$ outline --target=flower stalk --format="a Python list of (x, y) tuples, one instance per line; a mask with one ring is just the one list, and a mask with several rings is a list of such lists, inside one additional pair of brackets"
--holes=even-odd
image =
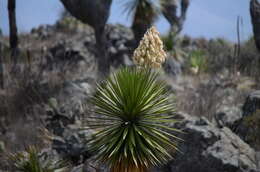
[(134, 63), (138, 66), (156, 68), (160, 68), (162, 64), (163, 63), (164, 63), (167, 56), (166, 53), (163, 48), (163, 43), (161, 39), (160, 38), (159, 33), (155, 27), (154, 26), (150, 28), (145, 34), (136, 50), (134, 51), (133, 58)]
[(157, 166), (166, 163), (173, 158), (172, 153), (178, 150), (176, 141), (181, 140), (174, 134), (181, 131), (171, 126), (176, 122), (175, 117), (175, 105), (171, 93), (164, 82), (158, 80), (158, 73), (151, 68), (159, 68), (166, 59), (166, 54), (163, 48), (163, 44), (155, 27), (152, 27), (147, 31), (133, 55), (133, 61), (139, 67), (127, 68), (123, 68), (113, 74), (102, 83), (97, 86), (97, 90), (91, 99), (95, 109), (95, 115), (89, 118), (88, 123), (88, 127), (97, 130), (90, 142), (90, 149), (96, 156), (96, 160), (107, 163), (111, 172), (147, 172), (151, 166)]

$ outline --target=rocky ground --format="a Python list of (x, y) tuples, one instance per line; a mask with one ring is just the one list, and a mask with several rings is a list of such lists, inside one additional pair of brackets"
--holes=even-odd
[[(30, 34), (20, 35), (20, 52), (19, 72), (13, 74), (5, 73), (6, 78), (5, 89), (0, 91), (0, 153), (1, 168), (3, 172), (7, 168), (5, 153), (23, 150), (25, 145), (34, 144), (41, 145), (44, 152), (50, 152), (55, 156), (70, 160), (72, 165), (70, 172), (92, 172), (96, 168), (101, 171), (107, 171), (106, 165), (92, 162), (92, 156), (88, 151), (88, 144), (85, 140), (92, 134), (91, 130), (79, 130), (83, 126), (87, 126), (86, 118), (93, 113), (89, 98), (95, 89), (97, 79), (97, 68), (95, 60), (96, 51), (93, 30), (87, 26), (59, 21), (55, 26), (43, 26), (32, 30)], [(169, 57), (161, 72), (162, 76), (176, 96), (177, 111), (177, 117), (182, 119), (182, 123), (172, 124), (184, 130), (184, 134), (179, 136), (185, 140), (179, 144), (180, 152), (176, 153), (175, 159), (160, 167), (151, 168), (151, 172), (255, 172), (260, 171), (260, 152), (257, 139), (251, 137), (257, 129), (250, 127), (245, 121), (256, 113), (260, 105), (260, 93), (255, 91), (258, 87), (257, 81), (251, 76), (237, 72), (231, 74), (228, 68), (213, 74), (209, 72), (198, 74), (187, 72), (185, 65), (185, 60), (181, 60), (169, 51)], [(133, 49), (133, 35), (130, 29), (117, 25), (108, 25), (107, 30), (107, 36), (109, 41), (108, 50), (110, 55), (111, 71), (115, 71), (118, 67), (132, 65), (131, 56)], [(203, 46), (203, 40), (185, 40), (184, 52)], [(43, 144), (43, 134), (41, 128), (47, 128), (53, 139), (52, 143)], [(2, 50), (2, 55), (8, 56), (6, 37), (1, 37), (0, 42)], [(9, 70), (8, 59), (5, 66), (7, 71)]]

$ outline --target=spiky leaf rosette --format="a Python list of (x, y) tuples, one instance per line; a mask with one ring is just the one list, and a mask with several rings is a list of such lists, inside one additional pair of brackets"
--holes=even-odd
[(168, 162), (172, 157), (170, 151), (176, 150), (176, 141), (178, 138), (172, 133), (180, 131), (174, 128), (168, 126), (169, 123), (177, 122), (174, 118), (174, 103), (169, 91), (166, 87), (164, 82), (157, 80), (158, 74), (149, 69), (131, 68), (123, 68), (111, 76), (104, 82), (97, 87), (97, 92), (93, 95), (92, 101), (95, 106), (95, 116), (91, 117), (90, 127), (95, 128), (97, 132), (93, 135), (93, 139), (90, 143), (90, 147), (97, 159), (108, 163), (112, 171), (128, 172), (143, 171), (152, 165), (157, 165)]
[(19, 171), (22, 172), (64, 172), (68, 170), (68, 166), (67, 165), (64, 161), (60, 160), (51, 159), (46, 158), (45, 156), (40, 154), (38, 149), (36, 147), (32, 146), (31, 146), (27, 148), (26, 151), (13, 154), (9, 155), (9, 157), (14, 168)]

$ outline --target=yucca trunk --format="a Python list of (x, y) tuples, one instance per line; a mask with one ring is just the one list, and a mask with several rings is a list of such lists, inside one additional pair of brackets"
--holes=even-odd
[(12, 53), (12, 57), (14, 61), (14, 66), (16, 65), (17, 61), (17, 56), (16, 58), (17, 53), (18, 43), (17, 28), (16, 19), (16, 11), (15, 13), (16, 5), (16, 0), (8, 0), (8, 7), (9, 23), (9, 30), (10, 34), (9, 38), (10, 46)]
[(178, 5), (176, 1), (177, 0), (161, 0), (162, 2), (161, 1), (162, 8), (162, 12), (164, 16), (170, 24), (171, 26), (171, 32), (175, 33), (179, 33), (182, 30), (184, 21), (186, 20), (186, 16), (187, 12), (190, 2), (189, 0), (181, 0), (181, 13), (179, 17), (177, 14)]
[(0, 88), (4, 89), (4, 61), (2, 52), (2, 48), (3, 48), (1, 44), (0, 45)]
[(172, 28), (175, 24), (175, 27), (177, 27), (176, 25), (178, 22), (177, 10), (178, 6), (176, 0), (172, 0), (166, 1), (167, 0), (162, 0), (161, 4), (162, 8), (162, 13), (163, 15), (167, 20), (170, 24)]
[(140, 0), (136, 8), (134, 17), (132, 27), (132, 31), (133, 29), (135, 39), (137, 43), (141, 40), (146, 31), (151, 27), (156, 17), (156, 12), (154, 8), (152, 3), (147, 1), (148, 0)]
[(256, 0), (251, 0), (250, 5), (250, 9), (251, 19), (253, 27), (254, 38), (256, 46), (258, 50), (259, 52), (260, 50), (260, 19), (259, 21), (260, 15), (260, 3)]
[(104, 76), (109, 74), (109, 68), (110, 64), (109, 63), (108, 54), (106, 46), (107, 44), (107, 40), (105, 34), (105, 28), (110, 12), (110, 8), (113, 0), (60, 0), (63, 4), (66, 9), (70, 12), (70, 14), (82, 22), (91, 26), (92, 26), (95, 32), (96, 43), (97, 49), (97, 59), (99, 71), (100, 74)]
[(180, 19), (183, 21), (186, 20), (186, 16), (188, 8), (190, 4), (190, 0), (182, 0), (181, 5), (181, 15)]
[(103, 77), (109, 75), (109, 71), (110, 66), (109, 61), (109, 55), (107, 49), (106, 50), (107, 44), (107, 39), (105, 35), (105, 31), (103, 30), (106, 28), (100, 28), (95, 30), (96, 44), (97, 50), (97, 58), (98, 68), (99, 76)]

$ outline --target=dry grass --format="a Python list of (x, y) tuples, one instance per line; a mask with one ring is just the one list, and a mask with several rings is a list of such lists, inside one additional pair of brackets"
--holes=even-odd
[(243, 104), (246, 96), (250, 91), (256, 88), (255, 84), (251, 84), (251, 79), (249, 84), (244, 84), (247, 82), (247, 78), (242, 76), (228, 76), (224, 78), (220, 76), (214, 75), (203, 74), (191, 76), (189, 75), (182, 76), (178, 79), (167, 79), (172, 86), (174, 93), (176, 96), (177, 110), (184, 112), (188, 114), (202, 117), (203, 116), (207, 118), (211, 121), (216, 113), (222, 105), (229, 106), (234, 106), (238, 107)]
[[(40, 61), (40, 56), (43, 60), (46, 56), (46, 54), (42, 54), (39, 49), (38, 53), (34, 51), (31, 55), (31, 61), (28, 61), (28, 53), (21, 52), (19, 57), (20, 59), (14, 70), (13, 63), (9, 61), (5, 61), (4, 83), (5, 83), (4, 89), (0, 89), (0, 131), (1, 141), (4, 141), (6, 145), (6, 151), (14, 151), (23, 150), (25, 145), (37, 145), (41, 143), (39, 129), (44, 127), (45, 115), (45, 104), (49, 98), (59, 93), (58, 91), (67, 77), (65, 71), (68, 65), (63, 65), (62, 69), (49, 70), (48, 68), (51, 64), (45, 60)], [(6, 51), (5, 57), (9, 58), (9, 52)]]
[[(76, 32), (65, 33), (65, 31), (54, 30), (49, 32), (45, 35), (46, 30), (42, 29), (30, 34), (24, 35), (19, 35), (20, 41), (20, 51), (16, 68), (13, 70), (13, 64), (10, 57), (10, 52), (7, 46), (8, 42), (8, 38), (0, 38), (1, 43), (4, 42), (4, 49), (0, 52), (2, 57), (4, 57), (4, 63), (5, 67), (4, 72), (4, 89), (0, 89), (0, 140), (5, 143), (7, 152), (23, 150), (26, 145), (37, 145), (43, 142), (39, 138), (41, 134), (38, 129), (45, 126), (44, 122), (46, 116), (45, 105), (49, 98), (60, 94), (64, 82), (75, 80), (90, 74), (90, 71), (95, 70), (92, 63), (93, 57), (91, 56), (89, 61), (87, 60), (82, 60), (82, 56), (76, 50), (68, 48), (70, 46), (65, 41), (75, 41), (84, 39), (83, 34), (76, 34)], [(83, 47), (86, 45), (83, 45), (82, 51), (86, 51), (91, 55), (90, 50)], [(67, 40), (69, 36), (72, 40)], [(84, 62), (83, 65), (79, 62)]]

